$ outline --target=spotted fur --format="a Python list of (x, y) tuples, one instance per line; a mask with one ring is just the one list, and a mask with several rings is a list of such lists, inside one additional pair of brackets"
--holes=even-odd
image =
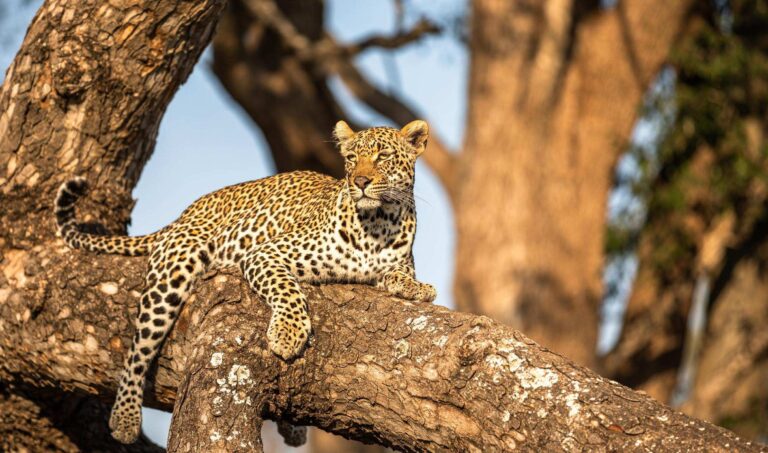
[[(412, 248), (416, 225), (413, 191), (415, 161), (426, 147), (428, 128), (424, 121), (414, 121), (401, 130), (379, 127), (354, 133), (345, 122), (338, 122), (334, 132), (345, 160), (346, 176), (341, 180), (311, 172), (291, 172), (224, 188), (201, 198), (188, 207), (176, 221), (156, 233), (141, 237), (103, 236), (80, 232), (75, 219), (74, 207), (78, 198), (86, 193), (86, 182), (80, 177), (61, 185), (55, 204), (55, 212), (60, 234), (69, 246), (95, 252), (150, 256), (145, 289), (140, 298), (140, 309), (132, 345), (128, 353), (109, 424), (115, 438), (126, 443), (134, 442), (140, 433), (143, 388), (147, 370), (172, 326), (197, 277), (211, 266), (238, 266), (253, 290), (272, 310), (267, 336), (270, 349), (286, 361), (300, 354), (311, 333), (307, 302), (298, 282), (355, 282), (375, 285), (393, 294), (410, 300), (431, 301), (437, 296), (434, 288), (415, 279)], [(290, 444), (304, 443), (305, 429), (283, 423), (280, 430)]]

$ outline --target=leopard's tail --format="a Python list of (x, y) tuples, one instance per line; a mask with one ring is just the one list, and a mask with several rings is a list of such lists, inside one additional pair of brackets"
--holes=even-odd
[(68, 245), (73, 248), (86, 250), (99, 253), (116, 254), (131, 256), (148, 255), (158, 233), (135, 237), (102, 235), (88, 233), (80, 231), (75, 216), (75, 205), (78, 199), (86, 193), (88, 188), (86, 180), (81, 177), (75, 177), (61, 185), (56, 196), (54, 211), (59, 233)]

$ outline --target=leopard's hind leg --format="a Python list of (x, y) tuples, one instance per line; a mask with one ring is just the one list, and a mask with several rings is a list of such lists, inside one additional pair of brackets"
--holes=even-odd
[(187, 298), (195, 278), (204, 272), (210, 262), (206, 238), (192, 235), (182, 229), (173, 229), (156, 245), (150, 257), (149, 268), (146, 279), (146, 287), (140, 299), (139, 315), (135, 321), (135, 331), (131, 347), (126, 357), (117, 395), (109, 422), (113, 437), (122, 443), (132, 443), (138, 438), (141, 428), (141, 409), (143, 398), (143, 391), (146, 374), (163, 341), (170, 331), (177, 316)]

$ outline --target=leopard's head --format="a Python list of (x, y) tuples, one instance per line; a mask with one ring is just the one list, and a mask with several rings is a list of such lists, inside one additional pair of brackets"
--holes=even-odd
[(374, 209), (388, 203), (413, 204), (413, 189), (416, 159), (425, 151), (429, 132), (427, 123), (417, 119), (399, 130), (387, 127), (376, 127), (354, 132), (345, 121), (339, 121), (335, 127), (334, 134), (339, 143), (340, 151), (345, 160), (345, 177), (349, 193), (358, 209)]

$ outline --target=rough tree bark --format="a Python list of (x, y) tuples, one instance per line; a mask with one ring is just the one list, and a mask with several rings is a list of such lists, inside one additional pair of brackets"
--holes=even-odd
[[(45, 281), (26, 286), (23, 279), (38, 272), (34, 265), (21, 270), (21, 281), (15, 277), (17, 258), (28, 250), (50, 248), (54, 230), (50, 215), (52, 197), (58, 184), (75, 172), (84, 175), (94, 183), (95, 192), (83, 209), (83, 218), (90, 222), (98, 219), (103, 229), (123, 233), (133, 204), (130, 193), (153, 148), (160, 119), (175, 90), (185, 81), (210, 37), (224, 0), (164, 2), (49, 0), (40, 8), (6, 77), (0, 93), (0, 268), (0, 336), (0, 401), (3, 417), (0, 437), (18, 449), (72, 451), (76, 449), (121, 451), (125, 449), (110, 438), (106, 427), (98, 423), (73, 423), (73, 420), (102, 420), (109, 407), (83, 393), (62, 396), (58, 383), (37, 382), (34, 374), (22, 376), (14, 374), (12, 352), (26, 331), (7, 331), (8, 323), (20, 316), (23, 322), (37, 315), (44, 303), (43, 294), (51, 287)], [(20, 284), (37, 295), (27, 300), (29, 311), (14, 312), (6, 302), (24, 296), (9, 289)], [(64, 341), (71, 337), (52, 323), (42, 327), (36, 334)], [(140, 446), (150, 451), (158, 449), (144, 440)], [(66, 286), (66, 272), (59, 284)], [(85, 325), (80, 317), (74, 327)]]
[(0, 95), (0, 158), (5, 170), (0, 176), (0, 190), (4, 211), (1, 219), (6, 247), (29, 247), (44, 233), (51, 234), (54, 229), (49, 217), (50, 196), (64, 179), (76, 171), (91, 180), (96, 192), (86, 218), (99, 218), (111, 231), (124, 231), (132, 206), (130, 194), (153, 148), (161, 116), (179, 85), (185, 81), (212, 34), (223, 0), (187, 1), (168, 3), (115, 1), (108, 4), (92, 1), (48, 0), (40, 9), (31, 24), (21, 48), (7, 73)]

